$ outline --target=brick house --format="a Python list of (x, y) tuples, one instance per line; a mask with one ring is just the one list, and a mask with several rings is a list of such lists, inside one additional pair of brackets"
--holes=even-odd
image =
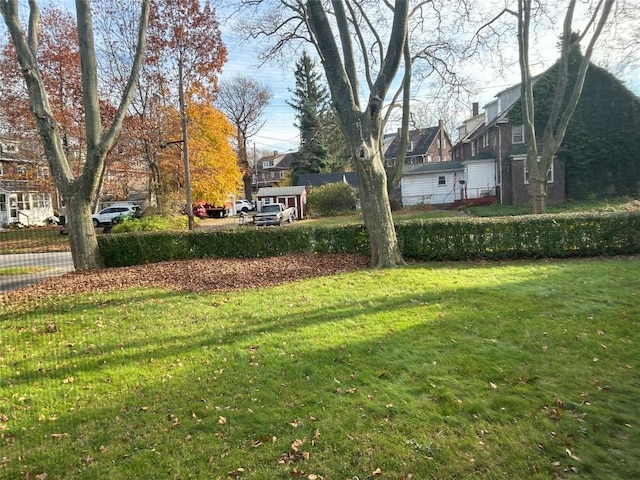
[[(463, 123), (458, 129), (460, 138), (453, 148), (453, 159), (461, 162), (465, 167), (461, 177), (464, 185), (463, 198), (470, 199), (495, 196), (495, 200), (502, 204), (527, 205), (529, 201), (528, 187), (529, 183), (526, 162), (527, 147), (524, 132), (524, 127), (521, 123), (515, 124), (509, 120), (509, 112), (520, 99), (521, 88), (519, 83), (496, 94), (495, 99), (486, 105), (483, 113), (478, 113), (478, 104), (473, 105), (472, 117)], [(562, 163), (554, 159), (548, 174), (547, 202), (551, 204), (564, 202), (565, 197), (564, 184), (564, 169)], [(477, 172), (482, 172), (479, 177)]]

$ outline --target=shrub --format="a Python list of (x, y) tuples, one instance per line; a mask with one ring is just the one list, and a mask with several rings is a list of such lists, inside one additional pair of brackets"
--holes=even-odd
[(353, 189), (346, 183), (339, 182), (325, 185), (313, 188), (308, 196), (308, 208), (310, 213), (322, 216), (334, 216), (352, 212), (356, 207), (356, 200)]
[[(639, 254), (640, 250), (640, 212), (603, 212), (577, 214), (531, 215), (518, 217), (476, 218), (451, 217), (426, 220), (413, 220), (396, 224), (396, 230), (402, 253), (405, 258), (423, 261), (533, 258)], [(362, 224), (297, 228), (252, 228), (222, 231), (168, 232), (136, 232), (117, 235), (103, 235), (98, 237), (99, 247), (106, 266), (113, 267), (172, 260), (209, 257), (230, 257), (241, 258), (277, 256), (297, 252), (357, 253), (368, 254), (370, 250), (367, 232)]]
[(113, 226), (111, 232), (114, 233), (132, 232), (155, 231), (163, 231), (188, 230), (188, 217), (183, 215), (164, 216), (156, 215), (149, 216), (145, 215), (138, 219), (135, 218), (127, 219), (121, 223)]

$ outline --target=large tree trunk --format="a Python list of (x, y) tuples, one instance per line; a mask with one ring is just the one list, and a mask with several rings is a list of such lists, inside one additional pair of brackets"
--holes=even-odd
[(99, 268), (103, 266), (102, 260), (99, 252), (96, 234), (91, 215), (92, 211), (91, 206), (91, 201), (81, 195), (74, 195), (65, 199), (67, 215), (67, 219), (69, 226), (69, 236), (73, 261), (76, 268), (88, 269), (93, 268)]
[(351, 38), (350, 25), (357, 29), (357, 25), (350, 23), (345, 11), (345, 6), (340, 0), (333, 0), (332, 5), (340, 42), (340, 49), (322, 2), (316, 1), (307, 2), (305, 7), (314, 41), (325, 71), (335, 109), (356, 168), (363, 217), (368, 234), (372, 253), (372, 265), (376, 267), (392, 267), (403, 263), (390, 209), (387, 182), (380, 150), (382, 133), (381, 122), (381, 113), (385, 96), (398, 68), (404, 49), (408, 19), (408, 1), (396, 0), (393, 9), (393, 24), (385, 56), (376, 80), (370, 84), (370, 94), (366, 108), (362, 110), (359, 99), (360, 91), (357, 70)]
[(546, 207), (546, 176), (542, 181), (539, 179), (531, 179), (529, 187), (530, 187), (530, 194), (531, 212), (534, 214), (540, 214), (545, 213)]
[(56, 186), (65, 200), (71, 237), (71, 246), (74, 265), (77, 270), (96, 268), (101, 264), (95, 231), (92, 223), (90, 206), (97, 192), (99, 179), (104, 170), (105, 158), (120, 130), (132, 98), (133, 89), (136, 84), (145, 46), (150, 0), (143, 0), (138, 33), (138, 41), (134, 62), (117, 111), (108, 131), (104, 133), (100, 113), (97, 82), (97, 71), (91, 13), (89, 0), (76, 0), (79, 46), (81, 61), (83, 101), (85, 111), (86, 159), (81, 174), (75, 178), (65, 155), (60, 131), (49, 103), (47, 93), (37, 61), (37, 45), (40, 15), (37, 1), (29, 1), (28, 34), (24, 32), (20, 22), (17, 0), (2, 0), (0, 4), (0, 11), (11, 35), (29, 94), (30, 104)]
[(376, 267), (383, 268), (392, 267), (404, 263), (401, 254), (394, 227), (387, 189), (387, 179), (379, 146), (379, 139), (372, 136), (370, 142), (365, 142), (353, 149), (352, 154), (358, 178), (361, 209), (371, 248), (371, 264)]

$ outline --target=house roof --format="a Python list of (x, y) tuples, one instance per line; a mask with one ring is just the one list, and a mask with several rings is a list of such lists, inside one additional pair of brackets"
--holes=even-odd
[(454, 171), (464, 171), (463, 161), (456, 160), (456, 161), (426, 163), (406, 166), (403, 170), (403, 175), (409, 175), (425, 173), (430, 173)]
[(257, 197), (289, 196), (301, 195), (305, 190), (305, 186), (288, 186), (286, 187), (263, 187), (259, 189), (257, 193)]
[[(258, 169), (262, 170), (263, 169), (267, 170), (274, 169), (290, 169), (296, 152), (291, 152), (282, 154), (275, 153), (272, 155), (265, 156), (260, 158), (258, 162)], [(265, 161), (272, 162), (272, 166), (268, 167), (262, 167), (262, 165)]]
[[(413, 149), (411, 150), (407, 149), (406, 156), (418, 155), (422, 155), (426, 153), (429, 147), (433, 142), (440, 130), (439, 126), (422, 129), (409, 130), (409, 145), (413, 144)], [(396, 134), (394, 139), (390, 144), (385, 153), (385, 159), (389, 160), (397, 158), (400, 147), (400, 136)]]
[(297, 181), (297, 185), (303, 185), (311, 187), (316, 187), (333, 183), (345, 182), (353, 187), (357, 187), (357, 176), (356, 172), (334, 172), (336, 173), (313, 174), (300, 174)]

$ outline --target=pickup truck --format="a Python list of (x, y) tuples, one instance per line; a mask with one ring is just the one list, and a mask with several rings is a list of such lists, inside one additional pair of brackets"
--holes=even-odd
[(281, 225), (285, 221), (290, 223), (294, 220), (296, 209), (293, 207), (288, 207), (280, 203), (264, 204), (259, 212), (254, 217), (254, 222), (256, 226), (267, 225)]

